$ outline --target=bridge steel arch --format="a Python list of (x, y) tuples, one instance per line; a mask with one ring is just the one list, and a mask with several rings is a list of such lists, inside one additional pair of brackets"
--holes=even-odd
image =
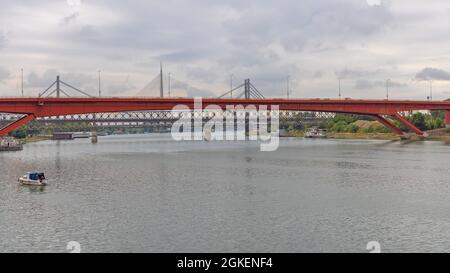
[[(421, 136), (426, 136), (426, 134), (403, 117), (400, 113), (421, 110), (446, 110), (446, 124), (450, 126), (450, 101), (433, 102), (429, 101), (398, 101), (376, 100), (350, 100), (300, 99), (228, 99), (206, 98), (200, 102), (203, 109), (208, 106), (215, 105), (224, 110), (231, 106), (241, 105), (245, 107), (252, 105), (260, 107), (265, 106), (269, 109), (276, 105), (281, 111), (297, 111), (326, 112), (365, 115), (372, 116), (396, 133), (403, 136), (404, 132), (394, 125), (387, 117), (394, 119), (405, 125), (411, 131)], [(0, 98), (0, 112), (25, 115), (24, 117), (0, 129), (0, 137), (5, 135), (19, 127), (36, 118), (44, 117), (93, 113), (140, 111), (158, 111), (171, 110), (177, 106), (183, 105), (192, 110), (196, 104), (196, 100), (192, 98), (93, 98), (48, 98)]]

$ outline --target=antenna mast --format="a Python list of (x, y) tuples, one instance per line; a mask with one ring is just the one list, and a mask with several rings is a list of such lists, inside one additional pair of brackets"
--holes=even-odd
[(160, 97), (163, 98), (164, 96), (163, 81), (163, 73), (162, 62), (160, 62)]

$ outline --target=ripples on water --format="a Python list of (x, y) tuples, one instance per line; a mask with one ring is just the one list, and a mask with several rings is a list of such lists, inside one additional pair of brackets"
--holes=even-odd
[[(414, 142), (283, 139), (277, 152), (260, 152), (258, 144), (251, 142), (172, 142), (167, 135), (102, 136), (97, 144), (91, 144), (88, 139), (62, 142), (47, 141), (29, 144), (20, 152), (0, 153), (0, 252), (64, 252), (68, 241), (79, 241), (83, 252), (364, 252), (368, 241), (379, 241), (384, 252), (433, 252), (450, 251), (450, 172), (448, 167), (450, 146), (429, 142)], [(19, 186), (16, 181), (21, 174), (34, 169), (45, 171), (50, 185), (42, 190)]]

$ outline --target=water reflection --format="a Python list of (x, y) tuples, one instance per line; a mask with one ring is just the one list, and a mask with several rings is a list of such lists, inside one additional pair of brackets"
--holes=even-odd
[(22, 187), (27, 188), (30, 192), (31, 193), (41, 193), (45, 191), (45, 187), (39, 186), (25, 186), (19, 185)]

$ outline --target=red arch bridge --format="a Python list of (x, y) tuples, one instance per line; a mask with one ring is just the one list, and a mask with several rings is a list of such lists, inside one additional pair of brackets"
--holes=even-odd
[[(146, 111), (164, 113), (182, 105), (187, 109), (194, 109), (195, 102), (193, 98), (78, 98), (71, 97), (66, 98), (0, 98), (0, 113), (20, 115), (19, 119), (11, 122), (0, 129), (0, 136), (3, 136), (34, 119), (46, 120), (50, 121), (56, 117), (67, 116), (82, 116), (88, 114), (99, 114), (96, 122), (101, 122), (101, 118), (109, 113)], [(201, 100), (202, 109), (213, 105), (223, 110), (230, 106), (257, 107), (265, 107), (269, 110), (273, 110), (275, 105), (280, 111), (289, 113), (298, 112), (309, 112), (332, 113), (354, 114), (371, 116), (389, 128), (395, 133), (402, 136), (406, 134), (391, 121), (396, 120), (405, 125), (408, 130), (420, 136), (426, 136), (425, 133), (405, 119), (402, 113), (421, 110), (445, 110), (446, 125), (450, 127), (450, 101), (440, 101), (436, 102), (426, 101), (398, 101), (376, 100), (354, 100), (350, 99), (342, 100), (318, 99), (222, 99), (213, 98)], [(165, 116), (174, 119), (178, 116)], [(133, 122), (128, 119), (123, 122)]]

